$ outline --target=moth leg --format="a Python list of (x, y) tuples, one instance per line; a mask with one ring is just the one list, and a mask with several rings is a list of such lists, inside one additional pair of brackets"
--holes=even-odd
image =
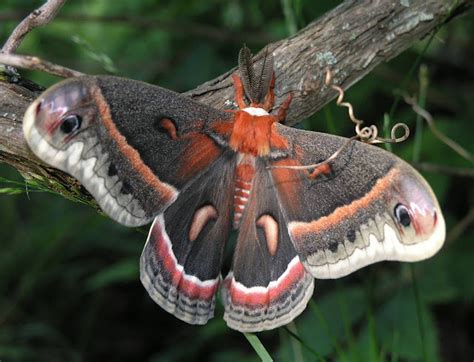
[[(287, 167), (291, 169), (300, 170), (304, 171), (304, 173), (308, 178), (313, 180), (322, 175), (327, 175), (331, 173), (332, 169), (331, 165), (329, 164), (330, 160), (328, 159), (317, 164), (305, 166), (300, 164), (300, 162), (296, 161), (296, 165), (288, 166)], [(285, 166), (281, 167), (285, 168)]]
[(232, 77), (233, 82), (235, 91), (235, 99), (240, 109), (243, 109), (247, 107), (244, 100), (244, 88), (241, 79), (235, 74), (233, 74)]
[(268, 92), (266, 96), (263, 105), (262, 103), (262, 108), (263, 108), (268, 112), (273, 108), (275, 95), (274, 94), (275, 78), (275, 74), (273, 73)]
[(290, 93), (278, 110), (277, 117), (277, 118), (279, 122), (283, 122), (286, 118), (286, 113), (289, 108), (290, 104), (292, 100), (293, 95)]
[[(306, 175), (310, 178), (314, 179), (323, 174), (328, 175), (332, 170), (330, 163), (336, 159), (340, 154), (357, 136), (355, 136), (346, 140), (334, 153), (324, 160), (315, 164), (303, 165), (298, 161), (294, 160), (295, 164), (272, 166), (275, 168), (283, 168), (293, 170), (304, 170)], [(301, 153), (301, 148), (298, 149), (297, 153)]]

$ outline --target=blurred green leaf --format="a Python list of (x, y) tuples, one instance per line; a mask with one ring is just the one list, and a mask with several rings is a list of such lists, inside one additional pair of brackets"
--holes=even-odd
[(456, 247), (452, 246), (446, 247), (440, 254), (425, 262), (419, 269), (419, 283), (420, 293), (425, 300), (431, 303), (448, 303), (458, 300), (468, 302), (474, 300), (474, 284), (471, 279), (466, 277), (472, 273), (471, 263), (474, 252), (474, 238), (464, 237), (456, 241)]
[(104, 70), (110, 73), (117, 73), (117, 69), (114, 64), (111, 58), (107, 55), (98, 51), (88, 42), (79, 35), (73, 35), (71, 39), (75, 43), (83, 50), (85, 54), (98, 63), (102, 66)]
[(24, 189), (14, 188), (0, 188), (0, 194), (15, 195), (20, 194), (25, 192), (25, 190)]
[(87, 289), (91, 291), (98, 289), (105, 288), (111, 284), (123, 282), (134, 281), (139, 279), (138, 265), (138, 261), (134, 258), (132, 259), (126, 259), (111, 265), (104, 268), (99, 272), (91, 277), (87, 280), (86, 285)]
[[(298, 328), (299, 334), (304, 342), (318, 353), (321, 357), (326, 357), (335, 351), (340, 355), (342, 354), (342, 343), (345, 339), (347, 331), (347, 326), (352, 326), (364, 316), (365, 302), (365, 295), (363, 291), (360, 287), (348, 287), (346, 288), (339, 288), (335, 291), (323, 296), (309, 302), (309, 308), (303, 313), (304, 317), (297, 320), (296, 324)], [(307, 359), (314, 359), (314, 355), (304, 351)]]
[[(418, 315), (416, 306), (416, 302), (413, 297), (412, 291), (409, 288), (401, 290), (375, 313), (375, 318), (377, 337), (384, 351), (389, 354), (394, 354), (400, 358), (411, 360), (423, 360), (423, 350), (420, 337), (418, 325)], [(426, 333), (425, 338), (425, 344), (427, 351), (428, 361), (440, 361), (439, 352), (438, 337), (432, 315), (426, 303), (422, 299), (421, 310), (421, 318), (423, 322), (423, 328)], [(360, 353), (363, 355), (370, 351), (369, 345), (373, 343), (370, 336), (370, 327), (365, 326), (358, 341)], [(366, 355), (369, 360), (374, 360), (368, 355)]]

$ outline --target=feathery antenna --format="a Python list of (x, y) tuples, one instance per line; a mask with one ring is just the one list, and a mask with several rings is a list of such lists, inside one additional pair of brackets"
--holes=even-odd
[(262, 104), (269, 90), (273, 74), (273, 58), (272, 54), (268, 52), (268, 47), (260, 58), (254, 60), (250, 50), (245, 44), (239, 53), (238, 66), (244, 89), (246, 96), (253, 103), (258, 104)]

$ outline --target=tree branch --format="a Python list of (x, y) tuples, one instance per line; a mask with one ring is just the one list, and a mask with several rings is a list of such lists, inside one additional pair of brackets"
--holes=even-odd
[(438, 174), (450, 175), (453, 176), (470, 178), (474, 178), (474, 168), (460, 167), (423, 162), (417, 162), (412, 165), (417, 169), (421, 171)]
[[(382, 0), (375, 1), (363, 0), (345, 2), (309, 25), (294, 36), (268, 45), (269, 49), (274, 54), (276, 78), (276, 106), (280, 104), (291, 91), (293, 99), (287, 118), (287, 124), (292, 125), (311, 115), (336, 96), (335, 92), (324, 85), (325, 69), (330, 67), (334, 75), (334, 82), (344, 88), (348, 88), (367, 74), (377, 65), (394, 57), (402, 52), (417, 40), (424, 37), (456, 14), (463, 12), (472, 6), (474, 0), (416, 0), (404, 1)], [(28, 105), (38, 94), (17, 85), (0, 80), (0, 160), (10, 164), (25, 174), (31, 173), (55, 177), (63, 173), (47, 167), (34, 157), (28, 149), (23, 139), (21, 120)], [(234, 69), (184, 94), (200, 102), (211, 105), (219, 109), (229, 108), (234, 99), (230, 76)]]
[[(287, 115), (286, 124), (292, 125), (312, 115), (337, 95), (335, 91), (324, 85), (326, 67), (330, 68), (334, 76), (334, 84), (338, 84), (345, 90), (369, 73), (379, 64), (393, 58), (405, 50), (416, 41), (426, 36), (450, 19), (453, 13), (465, 11), (473, 5), (473, 0), (459, 1), (433, 0), (429, 1), (419, 0), (410, 0), (405, 7), (403, 1), (380, 0), (376, 1), (361, 0), (359, 1), (346, 1), (300, 31), (295, 36), (267, 45), (275, 57), (276, 87), (276, 105), (281, 104), (289, 93), (294, 94), (291, 107)], [(193, 90), (184, 93), (203, 103), (210, 104), (219, 109), (224, 109), (233, 99), (233, 91), (230, 76), (232, 70), (212, 80), (207, 82)], [(262, 55), (265, 50), (256, 55)]]
[(65, 2), (65, 0), (49, 0), (43, 5), (35, 10), (16, 27), (0, 51), (6, 53), (11, 53), (16, 50), (25, 36), (32, 30), (37, 27), (45, 25), (53, 19)]
[(0, 53), (0, 64), (4, 64), (18, 68), (42, 71), (51, 74), (61, 77), (65, 78), (72, 77), (78, 77), (85, 74), (78, 71), (62, 66), (57, 65), (47, 61), (41, 60), (40, 58), (32, 56), (27, 56), (12, 54), (4, 54)]

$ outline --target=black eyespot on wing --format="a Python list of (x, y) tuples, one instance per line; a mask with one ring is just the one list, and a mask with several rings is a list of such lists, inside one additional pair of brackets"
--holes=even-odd
[(356, 238), (356, 234), (355, 230), (351, 229), (347, 232), (346, 236), (349, 242), (353, 243), (354, 242)]
[(116, 166), (112, 163), (109, 165), (108, 172), (107, 171), (108, 175), (108, 176), (112, 177), (118, 174)]
[(337, 251), (338, 247), (338, 242), (336, 241), (332, 241), (328, 246), (330, 251), (334, 253), (335, 252)]
[(411, 222), (411, 217), (409, 212), (406, 206), (402, 204), (397, 204), (394, 209), (394, 214), (398, 223), (404, 227), (406, 227), (410, 226)]
[(82, 118), (81, 116), (72, 114), (63, 119), (63, 121), (60, 127), (60, 130), (65, 134), (69, 134), (80, 129), (80, 128), (82, 124)]
[(120, 192), (125, 195), (130, 194), (132, 192), (132, 188), (129, 183), (125, 182), (123, 182), (122, 185)]

